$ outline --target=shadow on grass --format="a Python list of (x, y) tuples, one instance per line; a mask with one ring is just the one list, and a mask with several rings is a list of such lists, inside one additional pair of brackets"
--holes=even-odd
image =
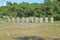
[(53, 40), (60, 40), (60, 38), (53, 38)]
[(25, 37), (19, 37), (14, 39), (17, 40), (60, 40), (60, 38), (55, 38), (47, 37), (43, 38), (43, 37), (32, 36), (28, 37), (29, 36)]
[(20, 37), (14, 39), (16, 40), (45, 40), (41, 37), (29, 36), (31, 37)]

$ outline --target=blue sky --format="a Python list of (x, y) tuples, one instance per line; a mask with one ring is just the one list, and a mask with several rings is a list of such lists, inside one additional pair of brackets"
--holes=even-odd
[(0, 0), (0, 6), (5, 5), (6, 5), (6, 3), (7, 1), (10, 2), (15, 2), (19, 3), (23, 2), (34, 3), (32, 2), (39, 3), (43, 3), (44, 0), (4, 0)]

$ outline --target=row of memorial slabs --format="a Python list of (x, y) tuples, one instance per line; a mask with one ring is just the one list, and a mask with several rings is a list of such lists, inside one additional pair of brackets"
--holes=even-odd
[(16, 23), (20, 22), (25, 23), (31, 23), (29, 22), (34, 23), (44, 23), (42, 22), (48, 23), (49, 22), (54, 23), (54, 18), (52, 17), (48, 18), (48, 17), (43, 18), (41, 17), (42, 18), (34, 17), (28, 17), (24, 18), (23, 16), (22, 18), (16, 17), (18, 18), (11, 17), (13, 18), (8, 17), (7, 20), (9, 22), (18, 22)]

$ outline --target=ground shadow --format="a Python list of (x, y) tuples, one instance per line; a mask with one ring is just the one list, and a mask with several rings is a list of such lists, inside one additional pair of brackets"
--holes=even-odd
[(20, 37), (14, 39), (16, 40), (45, 40), (41, 37), (32, 36), (28, 37)]
[(60, 40), (60, 38), (53, 38), (53, 40)]
[(42, 37), (32, 36), (28, 36), (26, 37), (18, 37), (13, 39), (18, 40), (60, 40), (60, 38), (57, 38), (45, 37), (46, 38)]

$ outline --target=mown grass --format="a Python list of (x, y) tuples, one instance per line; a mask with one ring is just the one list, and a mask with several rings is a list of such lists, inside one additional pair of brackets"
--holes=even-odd
[[(42, 24), (25, 24), (26, 28), (25, 26), (25, 29), (20, 29), (18, 26), (18, 24), (0, 24), (0, 40), (14, 40), (14, 38), (27, 36), (33, 36), (46, 37), (60, 37), (60, 25), (54, 25)], [(8, 35), (9, 33), (9, 37)]]

